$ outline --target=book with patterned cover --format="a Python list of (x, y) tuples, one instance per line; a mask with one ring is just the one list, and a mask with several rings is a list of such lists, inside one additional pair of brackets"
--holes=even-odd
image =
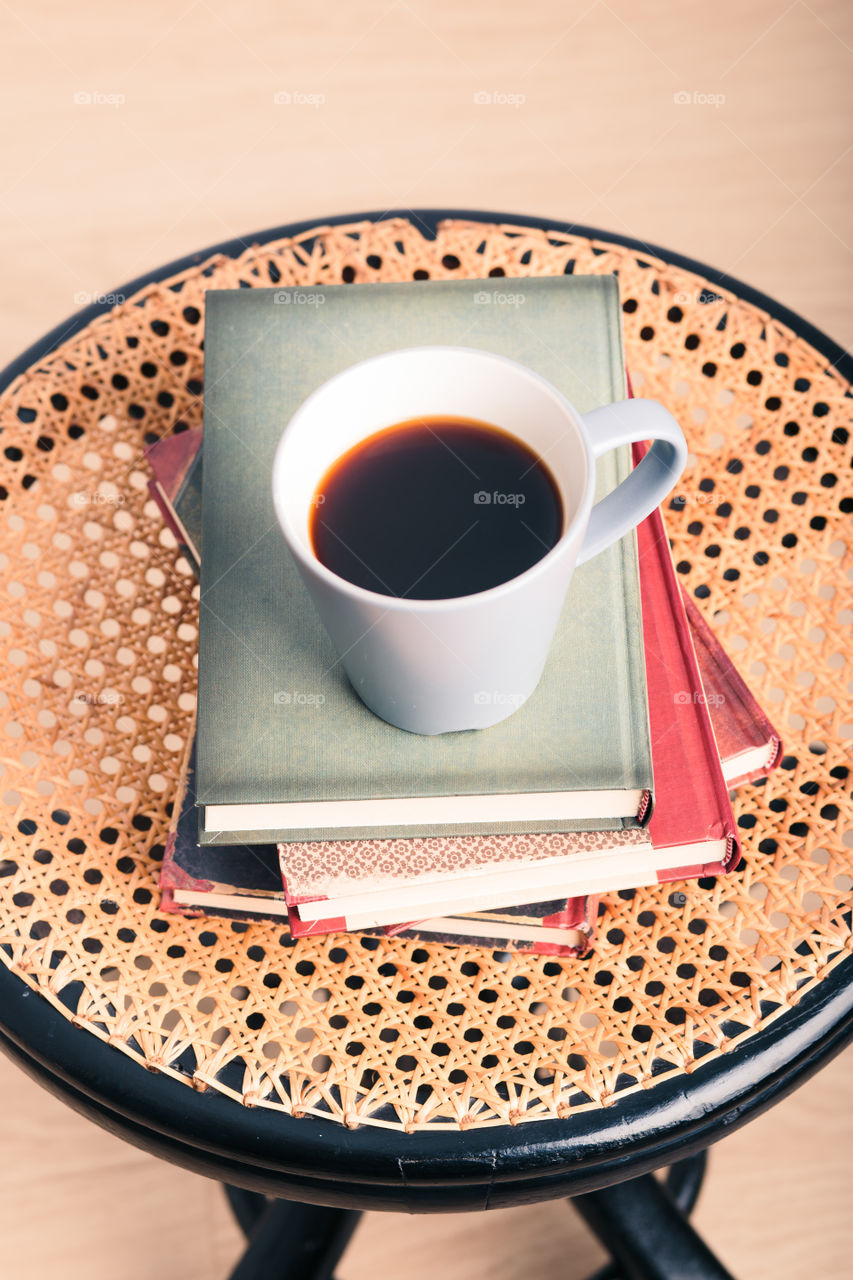
[[(287, 901), (303, 925), (314, 924), (313, 933), (334, 929), (365, 929), (448, 915), (523, 906), (532, 899), (545, 900), (563, 896), (581, 897), (596, 892), (595, 886), (604, 875), (618, 876), (627, 886), (654, 882), (659, 873), (654, 849), (645, 829), (475, 837), (439, 837), (315, 842), (279, 845)], [(318, 884), (337, 884), (337, 894), (318, 893)], [(291, 861), (289, 854), (296, 848), (299, 854)]]

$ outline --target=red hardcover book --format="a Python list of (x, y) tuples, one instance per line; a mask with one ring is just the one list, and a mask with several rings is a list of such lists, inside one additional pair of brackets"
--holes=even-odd
[[(681, 594), (722, 766), (723, 776), (730, 789), (765, 776), (777, 766), (782, 756), (782, 741), (706, 620), (687, 593), (681, 588)], [(633, 454), (635, 465), (646, 450), (644, 446), (634, 446)], [(630, 374), (626, 372), (628, 395), (633, 398)]]
[(186, 490), (186, 482), (192, 471), (201, 446), (202, 428), (196, 428), (161, 439), (146, 449), (146, 459), (152, 471), (152, 478), (149, 482), (149, 490), (163, 517), (164, 521), (171, 530), (194, 572), (198, 576), (200, 560), (197, 542), (189, 528), (195, 521), (184, 519), (177, 514), (176, 505), (192, 502), (194, 513), (197, 506), (200, 511), (200, 490), (196, 483)]
[(778, 765), (783, 751), (781, 739), (749, 689), (713, 631), (688, 595), (682, 591), (683, 600), (721, 760), (726, 783), (731, 788), (763, 777)]
[[(661, 513), (658, 509), (637, 528), (655, 789), (655, 807), (648, 827), (654, 848), (684, 847), (685, 864), (661, 874), (659, 879), (670, 881), (717, 874), (731, 869), (739, 859), (739, 843), (707, 698), (687, 620), (682, 594), (676, 576)], [(635, 463), (643, 455), (646, 447), (634, 445)]]

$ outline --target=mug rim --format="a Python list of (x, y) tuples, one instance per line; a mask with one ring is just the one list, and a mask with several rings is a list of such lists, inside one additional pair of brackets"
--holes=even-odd
[[(587, 521), (593, 505), (595, 464), (580, 412), (549, 380), (520, 362), (484, 348), (471, 348), (456, 344), (428, 344), (392, 349), (372, 355), (340, 370), (318, 386), (302, 401), (285, 426), (276, 448), (271, 475), (273, 504), (279, 526), (289, 549), (300, 565), (331, 587), (345, 592), (350, 599), (397, 612), (412, 612), (416, 609), (437, 613), (475, 603), (499, 599), (538, 577), (565, 556), (567, 545), (576, 534), (581, 521)], [(586, 473), (583, 497), (554, 546), (528, 569), (503, 582), (479, 592), (436, 599), (386, 595), (355, 584), (330, 569), (311, 551), (307, 551), (280, 494), (280, 479), (286, 468), (286, 459), (291, 443), (288, 439), (292, 426), (334, 385), (367, 366), (416, 354), (441, 355), (454, 353), (499, 363), (537, 384), (555, 400), (573, 426), (584, 455)], [(554, 475), (565, 510), (566, 502), (562, 486)], [(365, 439), (384, 428), (376, 427), (360, 438)], [(517, 432), (507, 432), (522, 440)]]

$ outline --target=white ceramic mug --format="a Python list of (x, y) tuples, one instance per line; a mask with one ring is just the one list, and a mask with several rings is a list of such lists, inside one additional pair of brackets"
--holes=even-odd
[[(478, 349), (438, 346), (401, 349), (370, 358), (338, 373), (307, 398), (287, 425), (275, 455), (272, 479), (274, 505), (283, 534), (355, 691), (372, 711), (396, 727), (422, 734), (485, 728), (511, 715), (533, 692), (541, 676), (575, 565), (591, 558), (643, 520), (673, 488), (685, 465), (688, 450), (680, 426), (660, 403), (641, 399), (627, 400), (581, 415), (554, 386), (528, 368), (501, 356)], [(378, 594), (345, 580), (318, 561), (311, 545), (310, 528), (316, 490), (331, 465), (358, 442), (384, 428), (419, 417), (455, 416), (490, 423), (521, 439), (545, 461), (558, 486), (564, 509), (564, 531), (553, 548), (525, 572), (489, 590), (458, 598), (421, 600)], [(612, 492), (593, 506), (596, 458), (618, 446), (651, 438), (655, 442), (638, 467)], [(512, 699), (481, 701), (482, 689), (511, 691)]]

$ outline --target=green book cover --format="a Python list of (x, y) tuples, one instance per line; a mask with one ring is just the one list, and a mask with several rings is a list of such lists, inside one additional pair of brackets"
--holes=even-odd
[[(257, 825), (263, 818), (211, 813), (211, 806), (259, 806), (276, 804), (533, 793), (642, 793), (653, 786), (635, 535), (631, 534), (576, 570), (543, 677), (527, 704), (493, 728), (425, 737), (398, 730), (370, 713), (351, 688), (285, 544), (273, 511), (270, 481), (274, 452), (290, 417), (311, 392), (337, 372), (376, 353), (418, 345), (444, 344), (486, 349), (519, 361), (548, 379), (582, 412), (626, 396), (618, 289), (614, 276), (559, 277), (502, 281), (461, 281), (213, 291), (206, 295), (204, 438), (197, 790), (204, 843), (594, 828), (636, 823), (637, 803), (619, 819), (594, 817), (490, 822), (486, 811), (475, 823), (408, 825), (341, 825), (337, 820), (298, 827)], [(630, 450), (624, 447), (597, 463), (599, 498), (631, 470)]]

